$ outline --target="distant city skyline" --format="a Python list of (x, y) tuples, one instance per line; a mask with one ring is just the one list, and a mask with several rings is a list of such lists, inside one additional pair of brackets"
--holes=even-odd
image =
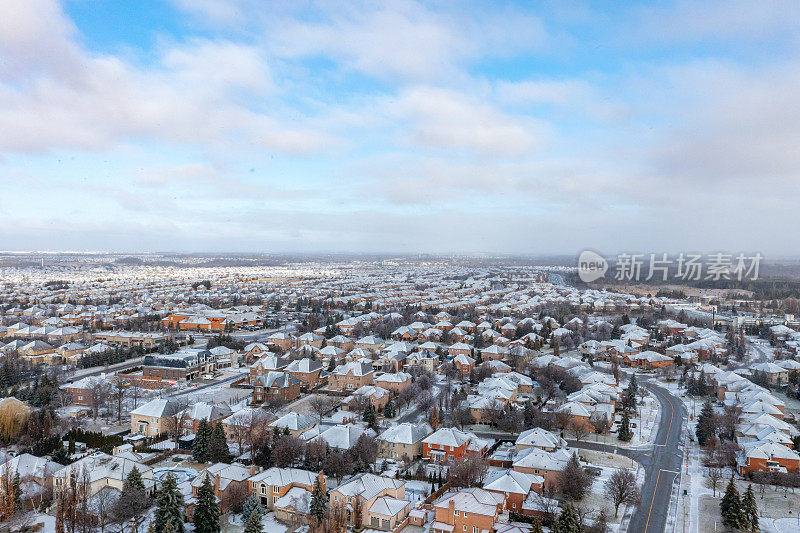
[(574, 256), (587, 247), (609, 254), (625, 251), (677, 253), (684, 250), (761, 253), (768, 259), (799, 256), (800, 240), (796, 213), (800, 194), (800, 3), (780, 0), (732, 5), (725, 2), (541, 2), (263, 2), (255, 0), (90, 1), (6, 0), (0, 20), (0, 248), (8, 250), (67, 250), (315, 253), (442, 253)]

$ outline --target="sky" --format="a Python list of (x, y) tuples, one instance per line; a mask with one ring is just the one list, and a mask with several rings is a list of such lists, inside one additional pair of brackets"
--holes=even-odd
[(800, 3), (795, 0), (662, 2), (345, 1), (179, 0), (0, 0), (0, 249), (217, 252), (391, 252), (406, 253), (575, 254), (587, 248), (604, 252), (759, 251), (767, 257), (800, 257)]

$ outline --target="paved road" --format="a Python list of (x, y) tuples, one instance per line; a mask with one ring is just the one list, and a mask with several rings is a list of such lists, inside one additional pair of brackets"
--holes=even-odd
[[(670, 508), (671, 494), (673, 483), (680, 471), (683, 451), (681, 434), (684, 418), (687, 414), (682, 402), (662, 387), (640, 376), (639, 383), (652, 393), (661, 404), (661, 415), (654, 445), (644, 445), (634, 448), (625, 448), (612, 445), (582, 440), (578, 448), (619, 454), (632, 459), (643, 466), (645, 473), (645, 480), (641, 489), (641, 502), (631, 517), (627, 532), (632, 533), (664, 533)], [(495, 432), (475, 432), (477, 436), (484, 438), (506, 438), (513, 439), (515, 435), (499, 434)], [(575, 447), (576, 441), (567, 439), (569, 445)], [(592, 490), (604, 490), (595, 486)]]
[(226, 378), (199, 385), (196, 387), (188, 387), (163, 395), (163, 397), (180, 397), (193, 394), (208, 388), (223, 385), (227, 383), (230, 383), (246, 375), (244, 374), (236, 374)]
[(73, 382), (85, 377), (99, 375), (102, 373), (112, 374), (118, 371), (136, 367), (141, 365), (143, 361), (143, 357), (140, 357), (128, 360), (124, 362), (107, 366), (100, 366), (83, 369), (77, 369), (71, 372), (68, 376), (69, 382)]
[(656, 396), (661, 406), (661, 416), (654, 447), (648, 451), (630, 450), (634, 455), (629, 455), (639, 462), (645, 469), (645, 481), (641, 489), (642, 501), (630, 520), (628, 531), (632, 533), (664, 533), (670, 509), (670, 501), (674, 481), (679, 477), (682, 457), (682, 430), (684, 419), (687, 415), (683, 403), (662, 387), (650, 381), (643, 380), (639, 383)]

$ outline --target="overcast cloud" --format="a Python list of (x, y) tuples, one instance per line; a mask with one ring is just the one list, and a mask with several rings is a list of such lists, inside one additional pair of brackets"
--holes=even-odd
[(585, 247), (605, 251), (760, 251), (769, 257), (800, 255), (800, 232), (796, 212), (800, 194), (800, 3), (767, 1), (732, 9), (723, 1), (613, 4), (607, 12), (585, 3), (413, 2), (258, 2), (251, 0), (146, 2), (141, 17), (131, 19), (122, 7), (86, 0), (6, 0), (0, 24), (0, 248), (22, 250), (228, 251), (471, 252), (574, 255)]

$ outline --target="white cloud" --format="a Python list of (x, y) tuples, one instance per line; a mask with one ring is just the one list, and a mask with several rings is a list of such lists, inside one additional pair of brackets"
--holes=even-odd
[(512, 117), (482, 100), (456, 91), (427, 86), (418, 86), (402, 93), (395, 104), (397, 115), (410, 121), (412, 141), (423, 148), (452, 148), (473, 151), (483, 154), (500, 156), (517, 155), (541, 148), (547, 137), (547, 126), (541, 121), (523, 117)]
[[(164, 49), (160, 67), (139, 68), (116, 57), (91, 54), (74, 43), (69, 23), (53, 1), (38, 0), (34, 3), (19, 2), (11, 5), (11, 13), (25, 28), (0, 41), (0, 55), (25, 59), (13, 68), (12, 76), (0, 77), (0, 151), (40, 152), (60, 148), (99, 150), (137, 139), (152, 139), (180, 143), (209, 143), (230, 148), (243, 144), (294, 154), (327, 149), (340, 143), (292, 109), (290, 119), (282, 114), (283, 102), (271, 97), (272, 85), (266, 60), (255, 47), (222, 40), (198, 40)], [(245, 94), (257, 94), (262, 105), (257, 110), (245, 104)], [(34, 24), (39, 8), (47, 16), (47, 24)], [(13, 20), (4, 17), (5, 24), (13, 26)]]

